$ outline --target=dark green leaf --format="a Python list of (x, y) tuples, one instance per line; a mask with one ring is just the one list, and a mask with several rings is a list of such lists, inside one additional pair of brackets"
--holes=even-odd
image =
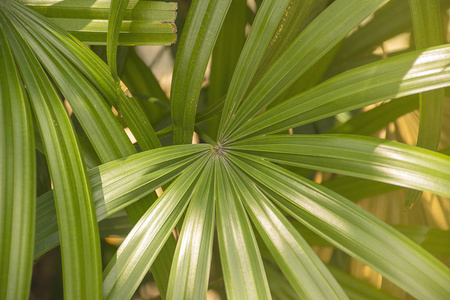
[(0, 299), (24, 299), (28, 298), (31, 283), (32, 265), (32, 252), (34, 237), (36, 188), (36, 174), (33, 126), (29, 102), (19, 77), (19, 73), (16, 67), (11, 47), (6, 39), (2, 26), (0, 26), (0, 80), (0, 227)]
[[(389, 0), (373, 0), (368, 2), (364, 2), (357, 0), (337, 0), (331, 5), (308, 25), (297, 38), (293, 41), (289, 47), (269, 69), (248, 95), (242, 105), (233, 118), (224, 108), (224, 113), (229, 119), (229, 126), (222, 136), (222, 141), (228, 140), (230, 133), (240, 127), (248, 118), (252, 117), (277, 98), (276, 97), (290, 86), (315, 63), (328, 52), (354, 28), (362, 21), (388, 1)], [(238, 98), (235, 103), (238, 105), (242, 98)], [(250, 61), (246, 61), (247, 65), (251, 65)], [(234, 106), (234, 111), (238, 108)]]
[(343, 112), (358, 108), (384, 100), (402, 97), (448, 86), (450, 85), (450, 45), (444, 45), (422, 51), (416, 51), (357, 68), (332, 78), (313, 88), (292, 98), (272, 109), (249, 121), (232, 135), (229, 140), (234, 140), (251, 135), (276, 132), (305, 124)]
[(72, 125), (59, 97), (28, 44), (22, 39), (20, 34), (8, 18), (14, 18), (11, 8), (0, 1), (1, 9), (0, 21), (10, 44), (14, 51), (14, 56), (23, 78), (40, 129), (47, 155), (51, 175), (54, 187), (55, 200), (57, 204), (58, 224), (60, 232), (63, 266), (64, 291), (65, 297), (76, 299), (84, 298), (101, 299), (101, 270), (100, 249), (98, 229), (90, 187), (86, 172), (73, 129)]
[(194, 129), (196, 109), (206, 67), (226, 14), (232, 0), (194, 0), (191, 5), (187, 19), (180, 42), (180, 44), (175, 63), (171, 92), (171, 105), (172, 119), (174, 126), (174, 144), (178, 144), (191, 143), (192, 137)]

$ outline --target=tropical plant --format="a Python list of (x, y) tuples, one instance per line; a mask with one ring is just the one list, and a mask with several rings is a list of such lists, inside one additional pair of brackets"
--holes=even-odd
[[(130, 299), (150, 269), (163, 299), (205, 299), (208, 288), (223, 285), (228, 299), (308, 298), (313, 299), (390, 299), (390, 295), (352, 277), (334, 265), (326, 265), (312, 249), (310, 245), (326, 245), (360, 260), (417, 299), (448, 299), (450, 295), (450, 269), (429, 252), (448, 258), (449, 231), (391, 227), (351, 201), (403, 187), (410, 189), (406, 206), (418, 201), (422, 190), (446, 197), (450, 197), (450, 160), (448, 148), (437, 153), (446, 87), (450, 86), (450, 44), (443, 44), (441, 13), (450, 7), (450, 1), (426, 0), (354, 0), (258, 1), (254, 14), (243, 0), (192, 0), (176, 54), (169, 102), (154, 76), (132, 49), (117, 50), (117, 45), (168, 44), (174, 41), (175, 3), (140, 1), (0, 0), (0, 252), (0, 299), (26, 299), (29, 295), (33, 262), (60, 244), (65, 299)], [(400, 116), (419, 107), (421, 115), (418, 146), (414, 146), (368, 136)], [(102, 272), (100, 236), (117, 226), (119, 212), (125, 211), (133, 227)], [(377, 54), (374, 49), (388, 39), (409, 30), (412, 21), (416, 49)], [(311, 181), (313, 170), (345, 175), (321, 184)], [(387, 100), (392, 100), (366, 113), (344, 113)], [(324, 135), (319, 120), (340, 123)], [(204, 74), (212, 54), (210, 86), (204, 87)], [(155, 133), (153, 126), (161, 126), (169, 113), (173, 124)], [(105, 54), (97, 47), (87, 48), (81, 41), (94, 45), (107, 45)], [(133, 145), (124, 130), (125, 126), (138, 141)], [(434, 243), (422, 243), (427, 237), (438, 238)], [(203, 142), (192, 144), (194, 132)], [(154, 191), (162, 186), (164, 192), (158, 197)], [(251, 29), (245, 37), (246, 24), (251, 22)], [(134, 97), (123, 87), (122, 78)], [(108, 66), (97, 54), (108, 60)]]

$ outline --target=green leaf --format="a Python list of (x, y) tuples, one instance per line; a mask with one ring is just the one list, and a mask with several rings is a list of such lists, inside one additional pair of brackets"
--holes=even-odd
[(31, 45), (35, 54), (61, 91), (65, 98), (69, 103), (102, 162), (106, 162), (136, 153), (134, 148), (122, 127), (103, 98), (87, 80), (83, 75), (79, 73), (61, 53), (53, 47), (51, 43), (41, 34), (43, 29), (38, 27), (26, 29), (26, 22), (18, 20), (19, 24), (16, 23), (26, 41)]
[(122, 119), (122, 99), (121, 95), (125, 93), (121, 90), (120, 81), (117, 71), (117, 48), (119, 36), (119, 33), (122, 22), (123, 17), (128, 4), (128, 0), (111, 0), (108, 22), (107, 41), (107, 61), (112, 76), (115, 82), (116, 90), (116, 97), (119, 103), (118, 110), (118, 114), (120, 119)]
[[(81, 135), (77, 134), (77, 139), (79, 143), (80, 150), (82, 154), (86, 167), (88, 170), (97, 166), (101, 164), (101, 162), (96, 153), (94, 149), (88, 140), (87, 140)], [(37, 123), (34, 123), (34, 132), (35, 146), (37, 151), (44, 155), (46, 154), (44, 146), (39, 132)], [(43, 163), (47, 164), (46, 161)]]
[[(92, 45), (107, 45), (108, 20), (110, 13), (110, 1), (87, 1), (43, 0), (17, 0), (22, 3), (48, 18), (53, 23), (68, 31), (74, 36), (83, 42)], [(176, 12), (177, 4), (153, 1), (146, 1), (130, 0), (124, 9), (122, 23), (116, 26), (121, 29), (118, 35), (118, 45), (169, 45), (175, 42), (176, 38), (176, 27), (174, 23), (176, 16)]]
[[(124, 21), (121, 27), (121, 31), (119, 35), (118, 44), (120, 46), (162, 45), (167, 46), (174, 44), (177, 38), (175, 25), (173, 23), (151, 24), (142, 21), (140, 22), (136, 21), (130, 22)], [(105, 45), (107, 37), (106, 28), (107, 30), (107, 22), (102, 20), (98, 21), (89, 21), (87, 26), (83, 19), (82, 21), (74, 20), (61, 19), (51, 20), (54, 24), (66, 29), (77, 39), (89, 45)]]
[(354, 116), (347, 121), (336, 126), (327, 133), (367, 135), (371, 135), (385, 127), (390, 123), (395, 121), (398, 118), (418, 108), (419, 106), (418, 95), (413, 95), (388, 102)]
[[(84, 17), (90, 15), (95, 15), (100, 19), (108, 19), (110, 7), (110, 0), (79, 0), (75, 1), (57, 0), (16, 0), (19, 2), (42, 13), (43, 15), (50, 16), (60, 16), (64, 14), (70, 17), (74, 17), (80, 14)], [(151, 10), (172, 10), (176, 9), (176, 3), (168, 3), (160, 1), (129, 0), (128, 2), (127, 10), (124, 16), (125, 20), (130, 20), (134, 18), (139, 19), (147, 19), (152, 15)], [(72, 13), (70, 9), (75, 10), (76, 14)]]
[(150, 68), (146, 65), (133, 49), (129, 49), (124, 62), (123, 71), (120, 77), (139, 103), (147, 117), (154, 126), (166, 118), (170, 112), (170, 102)]
[[(414, 37), (416, 45), (416, 49), (421, 49), (442, 44), (443, 40), (442, 26), (439, 0), (409, 0), (414, 32)], [(420, 94), (420, 111), (419, 128), (417, 146), (432, 150), (437, 150), (440, 139), (443, 115), (444, 93), (444, 89), (440, 89)], [(418, 191), (409, 190), (408, 193), (405, 207), (409, 207), (417, 200), (421, 197), (422, 193)]]
[(400, 300), (397, 298), (392, 296), (381, 290), (377, 289), (369, 284), (363, 281), (359, 280), (355, 278), (335, 267), (327, 266), (329, 270), (333, 275), (342, 287), (350, 299), (355, 300), (359, 299), (376, 300)]
[(171, 105), (172, 119), (174, 127), (174, 144), (191, 143), (194, 128), (196, 109), (206, 67), (226, 14), (232, 0), (194, 0), (191, 5), (186, 23), (184, 28), (175, 62), (171, 92)]
[[(84, 75), (88, 78), (91, 83), (96, 87), (108, 102), (109, 105), (119, 108), (119, 102), (116, 96), (117, 92), (115, 83), (106, 64), (96, 55), (80, 42), (73, 39), (64, 31), (49, 22), (44, 18), (38, 14), (25, 8), (12, 0), (9, 5), (14, 6), (15, 12), (20, 19), (26, 19), (30, 27), (35, 28), (40, 28), (40, 34), (59, 51)], [(137, 102), (121, 93), (122, 100), (123, 118), (129, 127), (138, 141), (139, 145), (143, 150), (148, 150), (162, 146), (161, 145), (150, 123)]]
[(345, 176), (341, 176), (333, 179), (322, 183), (322, 185), (328, 188), (350, 200), (354, 202), (367, 198), (376, 196), (394, 191), (400, 190), (402, 187), (397, 186), (374, 181), (365, 179), (351, 177)]
[[(174, 178), (203, 151), (210, 150), (210, 145), (190, 145), (186, 146), (168, 147), (147, 151), (101, 165), (88, 171), (98, 221), (100, 221), (149, 194)], [(36, 258), (44, 254), (58, 245), (59, 241), (54, 202), (52, 190), (37, 199), (36, 238), (34, 256)]]
[(213, 191), (214, 171), (212, 162), (209, 162), (202, 175), (196, 182), (196, 188), (192, 195), (192, 199), (187, 212), (185, 218), (175, 254), (171, 270), (167, 296), (167, 299), (206, 299), (210, 272), (215, 221), (214, 223), (215, 201)]
[(405, 32), (412, 32), (411, 16), (408, 10), (408, 2), (403, 0), (395, 0), (388, 3), (374, 14), (372, 19), (359, 25), (356, 31), (351, 33), (343, 42), (338, 54), (337, 54), (335, 63), (339, 64), (344, 61), (354, 60), (357, 57), (366, 56), (374, 51), (378, 47), (383, 46), (384, 42)]
[[(20, 27), (21, 33), (32, 46), (39, 59), (69, 102), (82, 126), (93, 145), (102, 162), (109, 161), (136, 153), (135, 149), (103, 97), (86, 79), (59, 51), (67, 51), (67, 47), (58, 50), (53, 47), (51, 38), (46, 34), (48, 22), (43, 21), (36, 26), (31, 27), (23, 22), (21, 27), (18, 20), (15, 25)], [(155, 193), (125, 208), (131, 220), (135, 223), (154, 201), (157, 197)], [(171, 264), (170, 256), (168, 260), (161, 262), (159, 257), (155, 264), (155, 278), (160, 287), (161, 294), (164, 294), (164, 289), (170, 274), (159, 270), (167, 270)], [(56, 230), (52, 230), (52, 235), (47, 236), (51, 240), (43, 245), (54, 246), (58, 242)], [(174, 240), (170, 249), (169, 245), (165, 252), (169, 253), (175, 251)], [(64, 37), (64, 35), (55, 31), (56, 36)], [(78, 50), (83, 49), (80, 45), (74, 45)], [(55, 221), (51, 217), (48, 221)], [(121, 95), (121, 91), (115, 91)], [(97, 72), (96, 77), (100, 77)]]
[[(450, 257), (450, 231), (424, 226), (415, 226), (395, 225), (394, 228), (438, 258), (446, 258)], [(313, 245), (327, 247), (332, 247), (332, 244), (331, 244), (313, 232), (296, 220), (289, 220), (295, 228), (310, 245)]]
[[(433, 255), (440, 258), (446, 258), (450, 257), (450, 231), (424, 226), (411, 226), (399, 225), (393, 227), (400, 232), (418, 244)], [(121, 235), (125, 236), (132, 229), (132, 225), (127, 217), (124, 213), (118, 212), (99, 222), (100, 236), (102, 237), (106, 237), (110, 235)], [(300, 234), (310, 245), (314, 245), (330, 247), (332, 245), (314, 233), (296, 220), (289, 220)], [(266, 272), (273, 297), (272, 283), (271, 280), (273, 279), (269, 274), (267, 265), (265, 265)]]
[[(306, 1), (291, 1), (281, 22), (275, 38), (266, 51), (256, 74), (250, 86), (254, 86), (261, 78), (271, 65), (275, 62), (297, 37), (301, 31), (329, 5), (331, 1), (311, 0)], [(269, 106), (270, 107), (278, 104), (289, 98), (318, 84), (331, 63), (340, 45), (338, 44), (301, 76), (287, 89), (278, 96)]]
[(369, 137), (345, 135), (279, 135), (253, 138), (230, 145), (229, 149), (242, 151), (263, 157), (274, 162), (310, 168), (378, 181), (432, 192), (444, 196), (450, 197), (450, 157), (436, 152), (400, 143)]
[(296, 292), (301, 299), (347, 299), (346, 295), (328, 271), (325, 266), (298, 232), (287, 219), (263, 193), (253, 184), (249, 183), (249, 179), (238, 170), (231, 173), (232, 180), (240, 197), (243, 201), (247, 211), (250, 217), (273, 257)]
[(257, 243), (249, 220), (247, 216), (241, 200), (241, 196), (235, 192), (239, 189), (231, 181), (229, 173), (229, 162), (225, 161), (223, 157), (215, 156), (215, 198), (217, 201), (217, 230), (222, 268), (227, 296), (230, 299), (271, 299), (268, 284)]
[[(307, 26), (297, 38), (292, 42), (290, 46), (269, 69), (248, 95), (242, 105), (238, 110), (232, 120), (228, 121), (231, 125), (222, 136), (222, 141), (227, 141), (231, 132), (240, 127), (248, 118), (252, 117), (277, 98), (276, 97), (289, 87), (316, 62), (327, 53), (353, 29), (366, 18), (389, 0), (358, 1), (360, 0), (338, 0), (333, 3)], [(251, 65), (249, 61), (245, 61), (246, 65)], [(241, 97), (236, 101), (242, 101)], [(224, 114), (228, 112), (224, 109)]]
[(55, 199), (57, 204), (58, 224), (60, 232), (63, 267), (64, 293), (66, 298), (77, 299), (84, 298), (101, 299), (101, 266), (99, 236), (89, 182), (73, 129), (68, 116), (56, 92), (30, 47), (22, 38), (9, 19), (15, 17), (10, 10), (10, 5), (0, 1), (0, 21), (10, 44), (14, 51), (14, 56), (19, 68), (40, 129), (47, 155), (49, 167), (54, 187)]
[[(107, 43), (107, 59), (110, 70), (112, 75), (115, 80), (117, 85), (119, 84), (119, 80), (117, 70), (117, 48), (119, 36), (119, 32), (121, 28), (122, 20), (128, 5), (128, 0), (111, 0), (108, 22)], [(118, 86), (119, 90), (121, 88)]]
[(266, 263), (264, 265), (269, 284), (270, 289), (273, 300), (298, 300), (298, 297), (292, 287), (281, 274), (281, 271), (280, 271), (270, 264)]
[[(220, 100), (227, 93), (236, 65), (245, 42), (245, 29), (247, 22), (247, 0), (238, 0), (232, 2), (222, 27), (212, 54), (210, 78), (210, 85), (208, 91), (208, 97), (207, 99), (208, 107)], [(219, 125), (219, 118), (216, 118), (206, 125), (208, 135), (215, 139), (217, 138), (217, 132)]]
[(229, 139), (230, 141), (239, 139), (245, 136), (276, 132), (305, 124), (343, 112), (358, 108), (384, 100), (401, 97), (448, 86), (450, 85), (450, 69), (448, 65), (450, 61), (450, 46), (448, 44), (423, 51), (416, 51), (357, 68), (334, 77), (307, 91), (292, 98), (270, 110), (249, 121), (238, 129)]
[(437, 228), (433, 228), (424, 226), (396, 226), (395, 228), (400, 232), (421, 246), (432, 254), (438, 257), (445, 258), (450, 257), (450, 230), (442, 230)]
[(27, 95), (22, 85), (12, 52), (2, 27), (0, 27), (0, 75), (0, 207), (0, 299), (27, 299), (30, 291), (32, 268), (32, 253), (34, 237), (36, 191), (36, 165), (34, 153), (34, 139), (32, 117)]
[(289, 172), (273, 164), (266, 162), (260, 158), (249, 155), (239, 154), (239, 158), (229, 155), (232, 160), (251, 177), (258, 181), (261, 188), (280, 206), (300, 222), (335, 246), (369, 266), (412, 295), (420, 299), (447, 299), (450, 292), (450, 272), (448, 268), (416, 244), (374, 216), (343, 197), (311, 181)]
[(171, 185), (142, 217), (119, 248), (116, 254), (110, 262), (104, 272), (103, 293), (105, 299), (129, 299), (131, 297), (152, 264), (157, 255), (170, 235), (187, 206), (192, 196), (193, 191), (204, 187), (196, 185), (194, 185), (210, 156), (209, 154), (198, 160), (187, 169)]
[(251, 30), (247, 39), (236, 66), (225, 101), (218, 133), (219, 138), (222, 139), (222, 133), (229, 127), (230, 118), (237, 108), (244, 97), (249, 87), (267, 48), (274, 37), (275, 33), (288, 5), (291, 0), (265, 0), (259, 8), (255, 19), (252, 25)]
[(326, 72), (335, 60), (336, 53), (340, 48), (340, 44), (338, 44), (323, 56), (321, 60), (318, 61), (313, 65), (301, 76), (287, 89), (282, 92), (266, 109), (269, 109), (285, 101), (298, 94), (308, 90), (312, 88), (321, 82)]
[(413, 23), (414, 35), (415, 42), (417, 50), (429, 47), (436, 46), (442, 44), (443, 40), (442, 25), (440, 7), (440, 0), (409, 0), (409, 4)]
[(256, 73), (253, 79), (253, 85), (257, 83), (272, 64), (277, 60), (309, 22), (313, 20), (317, 15), (325, 9), (328, 4), (328, 1), (314, 0), (307, 0), (305, 1), (291, 1), (286, 8), (283, 16), (278, 25), (278, 27), (271, 41), (266, 50)]

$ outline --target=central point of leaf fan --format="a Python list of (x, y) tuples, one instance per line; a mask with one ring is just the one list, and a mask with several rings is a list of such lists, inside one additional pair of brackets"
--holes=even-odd
[(217, 144), (217, 146), (213, 147), (213, 150), (216, 155), (222, 156), (223, 154), (223, 149), (221, 144)]

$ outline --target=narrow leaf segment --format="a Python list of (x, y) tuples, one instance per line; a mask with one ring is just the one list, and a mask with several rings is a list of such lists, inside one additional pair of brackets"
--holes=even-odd
[[(168, 147), (147, 151), (107, 163), (88, 171), (98, 221), (100, 221), (137, 201), (174, 178), (204, 151), (211, 150), (208, 145), (190, 145), (186, 146)], [(34, 255), (36, 259), (58, 245), (59, 241), (53, 193), (50, 191), (37, 199), (36, 236)]]
[(104, 273), (103, 292), (104, 299), (129, 299), (131, 297), (152, 264), (185, 210), (192, 196), (193, 190), (203, 189), (203, 187), (195, 184), (200, 175), (208, 174), (207, 170), (201, 173), (210, 156), (206, 155), (199, 159), (178, 178), (171, 185), (142, 217), (132, 230), (120, 247), (115, 255), (108, 265)]
[(244, 137), (277, 132), (319, 120), (338, 113), (358, 108), (384, 100), (398, 98), (444, 87), (450, 86), (450, 45), (447, 44), (422, 51), (415, 51), (353, 69), (332, 78), (303, 93), (293, 97), (285, 102), (248, 121), (240, 127), (228, 138), (230, 142)]
[[(0, 299), (25, 299), (29, 297), (32, 269), (32, 251), (34, 239), (36, 192), (36, 172), (34, 150), (34, 139), (32, 117), (29, 103), (18, 72), (11, 49), (1, 25), (0, 30), (0, 94)], [(0, 18), (5, 17), (0, 12)], [(0, 11), (3, 6), (0, 2)]]
[(275, 162), (353, 176), (432, 192), (444, 196), (450, 197), (450, 157), (446, 155), (404, 144), (370, 137), (343, 135), (276, 135), (272, 136), (252, 138), (229, 146), (230, 149), (241, 151), (259, 156)]
[[(96, 0), (92, 1), (80, 0), (75, 1), (57, 0), (16, 0), (46, 17), (51, 22), (67, 31), (82, 42), (91, 45), (107, 45), (109, 23), (108, 20), (111, 11), (110, 6), (111, 1)], [(118, 35), (118, 45), (128, 46), (137, 45), (170, 45), (176, 41), (176, 27), (174, 23), (176, 18), (177, 3), (170, 3), (155, 1), (129, 0), (127, 6), (125, 7)]]
[[(442, 44), (443, 40), (442, 26), (439, 0), (409, 0), (410, 9), (412, 18), (416, 48), (417, 50)], [(439, 144), (441, 132), (443, 114), (444, 94), (444, 89), (439, 89), (420, 94), (420, 111), (419, 128), (417, 146), (432, 150), (437, 150)], [(405, 206), (409, 207), (422, 196), (420, 191), (409, 190)]]
[(232, 0), (194, 0), (191, 5), (186, 23), (184, 28), (175, 62), (171, 93), (171, 105), (172, 119), (174, 127), (174, 144), (182, 144), (191, 143), (194, 130), (195, 118), (196, 110), (204, 75), (205, 70), (221, 27)]
[[(450, 271), (446, 266), (418, 245), (375, 217), (371, 214), (343, 197), (315, 183), (255, 156), (240, 154), (239, 156), (229, 155), (232, 160), (249, 176), (255, 179), (262, 190), (288, 213), (305, 225), (311, 230), (342, 250), (366, 264), (412, 295), (420, 299), (447, 299), (450, 292)], [(397, 249), (402, 249), (401, 254)]]
[(290, 0), (265, 0), (262, 4), (258, 11), (250, 32), (240, 56), (233, 74), (228, 92), (226, 96), (225, 105), (222, 114), (222, 118), (219, 129), (219, 137), (228, 125), (231, 116), (235, 111), (244, 97), (263, 58), (267, 48), (272, 40), (290, 2)]
[(269, 250), (293, 288), (301, 299), (347, 299), (346, 295), (318, 257), (294, 227), (272, 202), (259, 190), (257, 186), (251, 183), (251, 179), (246, 176), (239, 170), (235, 167), (236, 170), (230, 170), (232, 179), (240, 197), (243, 201), (249, 215)]
[(233, 184), (230, 177), (229, 162), (225, 161), (223, 157), (217, 155), (215, 165), (215, 197), (217, 200), (217, 229), (222, 268), (227, 296), (230, 299), (271, 299), (269, 288), (261, 257), (251, 224), (240, 197), (237, 193), (238, 187)]
[(51, 177), (53, 182), (60, 234), (63, 265), (64, 292), (67, 299), (101, 299), (101, 265), (99, 235), (93, 200), (87, 175), (72, 125), (56, 91), (29, 46), (22, 38), (10, 19), (14, 20), (15, 16), (13, 11), (9, 10), (9, 3), (1, 2), (0, 21), (9, 42), (14, 51), (14, 56), (21, 73), (39, 127), (47, 155)]
[[(227, 114), (227, 119), (228, 123), (221, 133), (221, 141), (226, 142), (229, 138), (230, 133), (241, 127), (244, 122), (259, 112), (273, 101), (285, 90), (289, 87), (316, 62), (326, 54), (352, 30), (389, 0), (374, 0), (370, 1), (350, 0), (336, 0), (306, 27), (268, 70), (248, 94), (246, 98), (238, 109), (234, 115), (228, 115), (229, 111), (225, 109), (223, 114)], [(240, 98), (234, 100), (237, 106), (244, 99)], [(248, 60), (246, 64), (251, 65)]]
[(214, 171), (214, 164), (211, 160), (203, 171), (202, 175), (198, 180), (196, 184), (196, 188), (193, 193), (191, 202), (187, 211), (171, 269), (167, 297), (167, 299), (205, 299), (208, 288), (209, 276), (209, 272), (211, 264), (212, 250), (215, 220), (215, 201), (213, 193)]

